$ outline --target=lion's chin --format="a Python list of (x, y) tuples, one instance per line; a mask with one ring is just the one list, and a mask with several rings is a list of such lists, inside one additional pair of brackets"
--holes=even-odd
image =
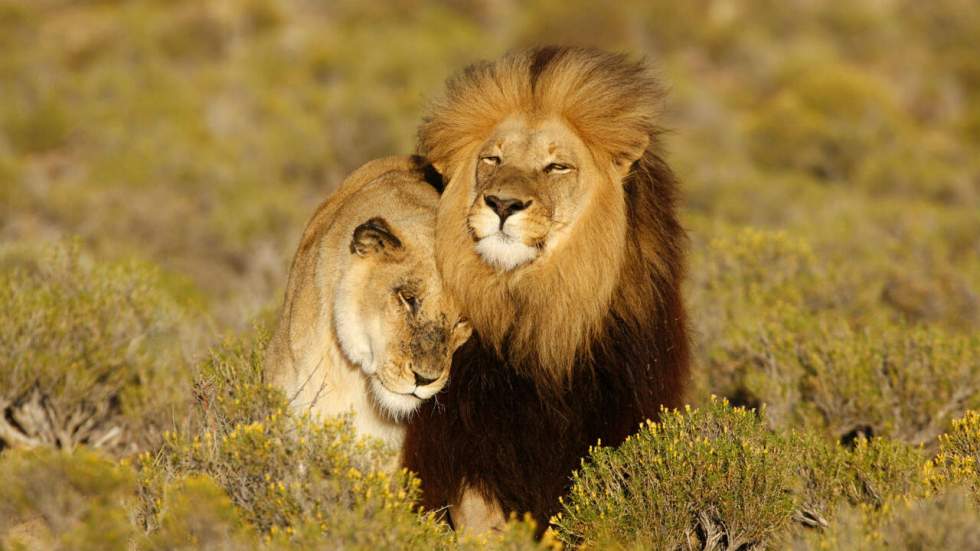
[(403, 394), (394, 392), (390, 390), (376, 377), (371, 379), (371, 388), (373, 397), (375, 402), (386, 415), (393, 420), (398, 421), (402, 420), (410, 416), (418, 407), (423, 401), (423, 399), (413, 394)]
[(511, 238), (500, 233), (496, 233), (478, 240), (475, 246), (475, 250), (486, 263), (501, 271), (509, 271), (531, 262), (536, 259), (539, 254), (539, 249), (529, 246), (516, 239)]

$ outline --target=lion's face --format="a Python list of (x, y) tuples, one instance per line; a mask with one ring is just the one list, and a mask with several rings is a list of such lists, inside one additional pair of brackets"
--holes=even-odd
[(499, 271), (510, 271), (531, 263), (560, 245), (596, 196), (595, 188), (606, 183), (586, 145), (559, 117), (551, 117), (538, 121), (529, 121), (526, 117), (516, 116), (503, 121), (477, 150), (472, 160), (475, 172), (469, 192), (469, 203), (466, 224), (475, 242), (475, 249), (482, 260)]
[(453, 353), (470, 335), (470, 327), (448, 296), (444, 295), (431, 248), (431, 236), (414, 235), (411, 230), (398, 231), (381, 218), (373, 218), (356, 227), (350, 243), (351, 264), (341, 280), (334, 307), (334, 320), (342, 351), (369, 379), (373, 396), (382, 410), (397, 419), (412, 412), (420, 403), (438, 393), (447, 382)]
[(504, 119), (485, 134), (486, 138), (459, 152), (451, 164), (451, 176), (439, 206), (436, 253), (442, 277), (453, 296), (465, 306), (465, 313), (482, 340), (514, 359), (529, 358), (560, 371), (571, 366), (578, 346), (592, 337), (607, 310), (622, 266), (628, 230), (624, 181), (634, 158), (624, 156), (625, 162), (617, 163), (614, 157), (589, 146), (559, 114), (520, 113)]
[(651, 270), (660, 279), (673, 277), (679, 229), (673, 216), (673, 178), (655, 152), (661, 89), (642, 63), (629, 62), (625, 56), (578, 48), (539, 48), (511, 54), (493, 62), (477, 62), (448, 81), (446, 95), (434, 104), (419, 130), (419, 150), (445, 178), (445, 188), (437, 210), (436, 260), (448, 290), (459, 301), (479, 338), (512, 366), (537, 379), (542, 387), (560, 388), (602, 335), (611, 311), (649, 313), (652, 297), (659, 297), (661, 291), (649, 292)]

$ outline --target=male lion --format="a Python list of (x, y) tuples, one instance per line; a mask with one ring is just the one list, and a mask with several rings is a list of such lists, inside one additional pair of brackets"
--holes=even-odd
[(621, 56), (590, 49), (544, 48), (512, 53), (497, 61), (477, 63), (448, 81), (446, 99), (436, 104), (420, 128), (420, 149), (447, 180), (437, 215), (436, 258), (446, 289), (460, 302), (475, 334), (454, 356), (452, 378), (440, 397), (440, 408), (423, 407), (409, 425), (403, 461), (422, 478), (424, 506), (431, 509), (448, 505), (454, 525), (483, 530), (502, 521), (504, 511), (532, 512), (542, 531), (590, 444), (617, 445), (645, 419), (656, 417), (660, 408), (681, 406), (689, 368), (689, 346), (681, 290), (685, 236), (675, 214), (676, 180), (657, 152), (660, 88), (644, 66)]
[(396, 448), (402, 443), (405, 417), (446, 385), (452, 354), (470, 335), (469, 326), (448, 297), (444, 296), (433, 256), (434, 227), (438, 193), (426, 180), (417, 158), (393, 157), (370, 162), (357, 170), (318, 209), (304, 232), (292, 265), (280, 320), (267, 354), (265, 367), (268, 381), (284, 390), (296, 410), (309, 410), (318, 415), (337, 415), (353, 411), (356, 431), (380, 438)]

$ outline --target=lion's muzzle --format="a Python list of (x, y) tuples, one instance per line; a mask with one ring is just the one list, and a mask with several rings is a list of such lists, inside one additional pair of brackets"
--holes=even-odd
[(516, 198), (506, 197), (501, 197), (485, 194), (483, 197), (485, 203), (498, 217), (500, 221), (500, 227), (503, 228), (507, 218), (516, 213), (524, 210), (533, 203), (529, 198), (526, 202)]
[(475, 250), (486, 263), (500, 270), (508, 271), (533, 261), (539, 254), (550, 225), (550, 213), (541, 200), (534, 192), (537, 182), (533, 176), (512, 167), (503, 167), (489, 178), (471, 206), (468, 222), (475, 241)]

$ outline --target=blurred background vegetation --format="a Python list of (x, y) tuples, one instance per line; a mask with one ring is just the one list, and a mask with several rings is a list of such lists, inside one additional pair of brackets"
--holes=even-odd
[[(738, 545), (829, 549), (976, 548), (980, 478), (980, 420), (966, 411), (980, 407), (980, 9), (973, 0), (695, 0), (683, 2), (548, 0), (353, 1), (277, 0), (0, 0), (0, 362), (0, 528), (0, 550), (23, 538), (36, 547), (117, 549), (136, 538), (145, 548), (278, 548), (392, 547), (481, 545), (453, 539), (444, 526), (411, 510), (412, 477), (362, 478), (384, 462), (368, 443), (355, 444), (344, 425), (323, 429), (281, 412), (280, 398), (258, 379), (263, 334), (281, 301), (289, 261), (306, 219), (348, 172), (373, 157), (413, 151), (417, 121), (448, 75), (467, 64), (521, 46), (560, 42), (623, 50), (651, 59), (670, 92), (664, 107), (666, 157), (684, 182), (683, 220), (692, 237), (688, 294), (698, 354), (692, 410), (615, 450), (599, 449), (579, 478), (554, 535), (569, 544), (736, 549)], [(518, 522), (494, 546), (530, 548), (526, 524)], [(764, 411), (750, 420), (710, 395)], [(32, 499), (38, 488), (50, 488), (51, 504)], [(653, 481), (641, 488), (623, 487), (623, 479)], [(98, 450), (49, 455), (44, 449)], [(662, 471), (665, 458), (685, 468)], [(298, 456), (310, 469), (290, 471)]]

